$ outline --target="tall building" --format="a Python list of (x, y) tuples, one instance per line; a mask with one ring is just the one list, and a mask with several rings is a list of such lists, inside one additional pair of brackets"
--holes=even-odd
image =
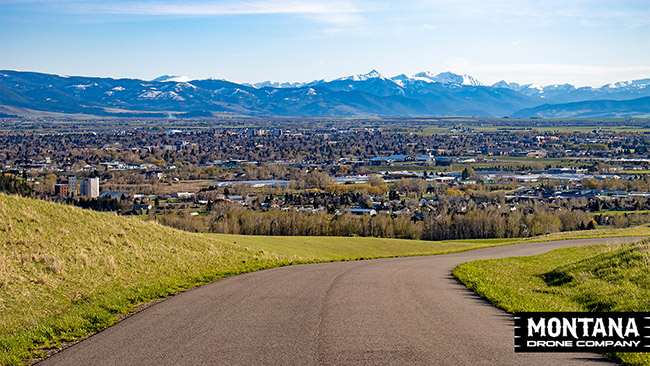
[(81, 180), (80, 185), (80, 194), (83, 196), (94, 198), (98, 197), (99, 193), (99, 180), (98, 176), (93, 178), (85, 178)]
[(70, 188), (69, 196), (72, 197), (76, 197), (78, 194), (78, 182), (77, 178), (73, 176), (69, 176), (68, 179), (68, 184)]

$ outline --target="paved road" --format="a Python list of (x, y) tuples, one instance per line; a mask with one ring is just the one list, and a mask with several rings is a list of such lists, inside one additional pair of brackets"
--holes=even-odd
[(302, 265), (266, 270), (232, 277), (186, 292), (146, 309), (103, 331), (45, 360), (41, 365), (300, 365), (579, 365), (608, 363), (601, 356), (589, 354), (514, 354), (513, 349), (512, 317), (479, 298), (452, 278), (450, 271), (460, 263), (477, 259), (532, 255), (563, 247), (629, 241), (633, 238), (619, 238), (547, 242), (488, 248), (446, 255)]

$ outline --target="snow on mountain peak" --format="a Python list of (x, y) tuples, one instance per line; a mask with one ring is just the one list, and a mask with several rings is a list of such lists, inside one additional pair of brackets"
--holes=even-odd
[(438, 74), (434, 77), (436, 81), (446, 84), (455, 84), (464, 85), (479, 86), (483, 84), (471, 76), (466, 74), (458, 75), (460, 74), (455, 74), (451, 72), (443, 72)]
[(365, 74), (359, 74), (351, 76), (340, 78), (335, 80), (342, 80), (361, 81), (365, 81), (367, 80), (376, 78), (385, 79), (379, 72), (373, 69), (369, 73)]
[(603, 86), (602, 88), (613, 89), (624, 88), (628, 88), (641, 89), (646, 87), (650, 85), (650, 79), (638, 79), (640, 80), (636, 80), (620, 81), (615, 83), (611, 83)]
[(440, 73), (436, 75), (428, 71), (424, 71), (414, 75), (413, 78), (417, 80), (442, 83), (443, 84), (455, 84), (460, 85), (479, 86), (483, 85), (481, 82), (471, 76), (464, 74), (461, 75), (450, 72), (446, 72)]
[(192, 80), (188, 76), (184, 76), (164, 75), (159, 77), (152, 80), (152, 82), (187, 82)]
[(268, 80), (268, 81), (259, 82), (252, 84), (245, 83), (244, 85), (251, 86), (255, 88), (260, 89), (265, 87), (280, 88), (299, 88), (304, 86), (308, 83), (302, 82), (277, 82)]
[(375, 78), (383, 78), (383, 76), (377, 71), (373, 69), (368, 73), (364, 75), (357, 75), (366, 79)]
[(504, 80), (500, 80), (502, 81), (497, 82), (492, 85), (492, 87), (510, 89), (515, 90), (519, 90), (523, 87), (519, 84), (514, 82), (507, 82)]
[(437, 76), (429, 71), (425, 71), (412, 75), (417, 78), (422, 78), (429, 79), (435, 81), (436, 77)]

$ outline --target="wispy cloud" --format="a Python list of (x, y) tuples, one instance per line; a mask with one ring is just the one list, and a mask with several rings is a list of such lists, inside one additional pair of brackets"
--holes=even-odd
[(407, 4), (400, 4), (400, 6), (418, 8), (424, 11), (430, 11), (441, 16), (450, 16), (462, 18), (473, 18), (490, 19), (496, 22), (504, 23), (526, 22), (534, 20), (544, 25), (548, 25), (563, 21), (589, 22), (589, 26), (605, 22), (625, 22), (619, 24), (627, 26), (637, 26), (650, 24), (650, 9), (646, 0), (634, 0), (614, 3), (604, 0), (576, 0), (572, 1), (558, 0), (493, 0), (489, 1), (479, 0), (405, 0)]
[[(235, 15), (271, 14), (334, 15), (357, 13), (361, 11), (352, 4), (346, 1), (290, 1), (269, 0), (265, 1), (141, 1), (137, 2), (109, 1), (69, 1), (57, 10), (64, 12), (94, 14), (155, 15), (186, 16)], [(52, 2), (40, 0), (42, 4), (53, 4)]]

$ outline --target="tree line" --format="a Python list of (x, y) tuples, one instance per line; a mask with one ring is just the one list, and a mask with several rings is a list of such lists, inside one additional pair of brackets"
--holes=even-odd
[(203, 216), (183, 216), (172, 213), (154, 217), (159, 223), (188, 231), (251, 235), (312, 236), (357, 236), (433, 240), (529, 237), (563, 231), (594, 229), (596, 224), (591, 215), (584, 212), (566, 210), (551, 212), (543, 209), (528, 213), (517, 211), (503, 211), (496, 208), (476, 209), (463, 214), (456, 213), (405, 215), (383, 214), (358, 216), (348, 213), (331, 215), (324, 211), (312, 212), (283, 211), (277, 210), (265, 212), (248, 210), (239, 208), (218, 214)]

